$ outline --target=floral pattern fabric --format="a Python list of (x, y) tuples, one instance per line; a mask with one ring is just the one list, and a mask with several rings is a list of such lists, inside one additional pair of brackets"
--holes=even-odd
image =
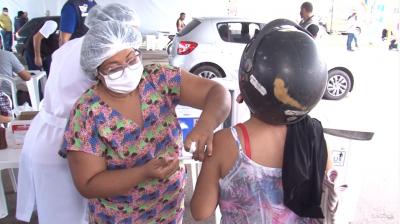
[[(107, 170), (113, 170), (130, 168), (140, 166), (157, 157), (178, 157), (183, 146), (182, 134), (176, 114), (175, 109), (180, 97), (181, 74), (179, 69), (172, 67), (153, 64), (145, 67), (140, 83), (138, 87), (141, 99), (141, 107), (144, 123), (143, 128), (139, 127), (130, 119), (126, 119), (118, 112), (103, 102), (91, 87), (77, 102), (72, 112), (66, 129), (64, 142), (60, 154), (65, 156), (67, 151), (80, 151), (104, 158), (107, 164)], [(114, 197), (91, 199), (89, 203), (89, 215), (91, 223), (165, 223), (172, 224), (181, 222), (183, 214), (185, 175), (184, 165), (180, 163), (180, 169), (167, 179), (154, 179), (143, 182), (132, 188), (128, 194)]]

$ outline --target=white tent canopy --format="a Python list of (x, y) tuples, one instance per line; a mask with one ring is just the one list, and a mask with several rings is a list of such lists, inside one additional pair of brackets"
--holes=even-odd
[[(209, 16), (226, 16), (231, 15), (245, 17), (249, 16), (269, 19), (280, 18), (288, 18), (294, 20), (299, 20), (299, 8), (302, 1), (298, 0), (285, 0), (272, 2), (260, 0), (145, 0), (96, 0), (98, 4), (104, 5), (110, 3), (118, 3), (126, 5), (136, 10), (139, 14), (141, 18), (141, 29), (143, 33), (154, 33), (160, 31), (175, 32), (175, 24), (180, 12), (185, 12), (187, 16), (186, 23), (190, 21), (192, 17)], [(59, 15), (62, 7), (66, 0), (1, 0), (0, 7), (8, 7), (10, 15), (13, 19), (19, 10), (27, 11), (30, 18), (44, 16), (47, 10), (53, 15)]]

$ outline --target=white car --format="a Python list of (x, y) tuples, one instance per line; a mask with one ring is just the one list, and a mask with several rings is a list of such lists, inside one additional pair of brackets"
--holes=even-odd
[[(241, 56), (244, 49), (249, 40), (265, 25), (265, 19), (264, 21), (233, 17), (203, 17), (201, 18), (195, 18), (180, 32), (174, 37), (169, 56), (169, 62), (173, 65), (184, 69), (204, 78), (223, 78), (237, 80), (238, 73)], [(348, 92), (352, 90), (354, 81), (353, 76), (349, 69), (334, 62), (328, 63), (329, 75), (327, 89), (323, 98), (332, 99), (340, 99), (347, 95)]]

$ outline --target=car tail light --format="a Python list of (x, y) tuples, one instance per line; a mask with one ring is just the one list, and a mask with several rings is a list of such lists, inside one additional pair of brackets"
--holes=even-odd
[(198, 45), (197, 43), (189, 41), (180, 41), (178, 47), (177, 51), (178, 55), (186, 55), (192, 52)]

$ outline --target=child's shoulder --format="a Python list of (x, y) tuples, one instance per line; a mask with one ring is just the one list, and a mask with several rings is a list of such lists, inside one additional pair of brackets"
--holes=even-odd
[(232, 134), (231, 129), (232, 128), (226, 128), (220, 130), (214, 134), (213, 143), (213, 160), (217, 161), (218, 165), (220, 169), (220, 176), (223, 177), (231, 170), (237, 158), (238, 154), (238, 150), (236, 142)]
[(233, 137), (232, 138), (231, 128), (225, 128), (218, 131), (214, 134), (213, 141), (213, 150), (217, 156), (220, 155), (223, 157), (230, 151), (235, 147), (235, 141)]
[(221, 143), (227, 142), (227, 141), (231, 140), (233, 141), (232, 135), (231, 128), (224, 128), (220, 130), (216, 132), (215, 131), (214, 138), (214, 142), (218, 144)]

